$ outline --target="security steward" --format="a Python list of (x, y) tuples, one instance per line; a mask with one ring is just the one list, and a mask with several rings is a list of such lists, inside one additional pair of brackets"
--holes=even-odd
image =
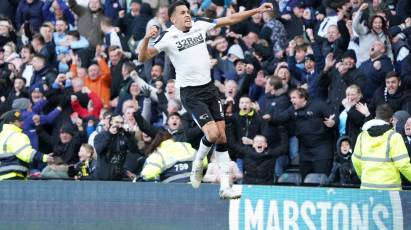
[(36, 151), (32, 147), (30, 141), (27, 135), (22, 132), (23, 122), (21, 113), (17, 110), (10, 110), (2, 116), (3, 125), (0, 134), (0, 180), (13, 179), (25, 179), (27, 175), (29, 163), (35, 161), (41, 161), (45, 163), (52, 160), (53, 158)]
[[(167, 183), (171, 182), (188, 183), (192, 166), (192, 162), (195, 156), (196, 150), (191, 147), (191, 144), (184, 142), (177, 142), (173, 139), (171, 134), (166, 131), (157, 133), (151, 144), (145, 152), (148, 156), (140, 176), (143, 181), (157, 181)], [(203, 161), (203, 166), (207, 166), (207, 157)]]
[(364, 130), (358, 136), (354, 151), (352, 158), (353, 165), (357, 174), (361, 180), (361, 189), (401, 190), (402, 188), (400, 173), (411, 182), (411, 165), (409, 156), (405, 145), (400, 134), (395, 132), (391, 127), (390, 122), (394, 113), (388, 104), (384, 104), (377, 107), (376, 112), (376, 118), (365, 123), (362, 128)]

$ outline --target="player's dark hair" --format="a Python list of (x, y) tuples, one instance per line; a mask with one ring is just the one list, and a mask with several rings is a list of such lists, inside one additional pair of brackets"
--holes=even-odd
[(187, 1), (183, 0), (178, 0), (176, 1), (169, 6), (168, 11), (168, 16), (171, 17), (175, 10), (177, 6), (179, 6), (183, 5), (187, 7), (189, 9), (190, 9), (190, 5)]

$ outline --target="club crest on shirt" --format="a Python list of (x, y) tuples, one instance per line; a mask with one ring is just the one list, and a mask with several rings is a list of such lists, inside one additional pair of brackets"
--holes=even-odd
[(205, 42), (205, 40), (202, 34), (200, 34), (196, 37), (191, 37), (185, 38), (181, 40), (176, 42), (178, 50), (180, 52), (184, 50), (200, 44)]

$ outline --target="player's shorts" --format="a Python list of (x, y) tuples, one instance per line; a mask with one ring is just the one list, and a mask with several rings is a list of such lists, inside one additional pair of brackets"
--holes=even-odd
[(219, 121), (224, 120), (224, 114), (218, 91), (216, 86), (211, 82), (204, 85), (196, 86), (192, 86), (184, 87), (180, 88), (180, 95), (182, 104), (187, 111), (191, 114), (194, 121), (201, 127), (210, 121)]

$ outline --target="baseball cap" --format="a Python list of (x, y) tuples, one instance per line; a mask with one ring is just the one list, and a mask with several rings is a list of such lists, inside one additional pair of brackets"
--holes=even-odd
[(18, 110), (11, 110), (7, 112), (2, 116), (3, 123), (12, 123), (16, 121), (21, 121), (23, 120), (21, 112)]

